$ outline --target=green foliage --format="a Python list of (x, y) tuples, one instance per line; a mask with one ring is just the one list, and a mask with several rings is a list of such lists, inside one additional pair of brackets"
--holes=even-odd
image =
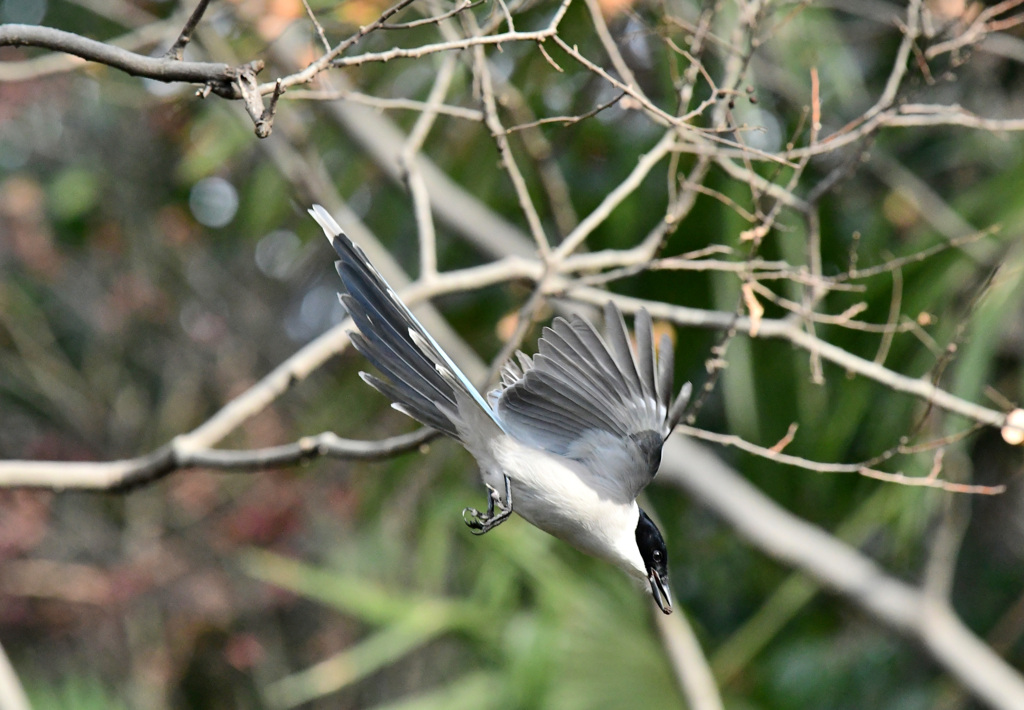
[(123, 710), (129, 707), (117, 693), (106, 687), (94, 676), (69, 674), (56, 683), (48, 681), (32, 682), (31, 678), (24, 679), (30, 702), (34, 710), (65, 710), (70, 707), (79, 710)]

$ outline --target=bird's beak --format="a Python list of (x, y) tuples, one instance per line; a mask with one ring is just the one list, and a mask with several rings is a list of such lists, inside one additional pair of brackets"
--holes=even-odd
[(672, 613), (672, 604), (667, 581), (662, 579), (658, 571), (652, 569), (648, 577), (651, 587), (653, 597), (662, 612), (667, 615)]

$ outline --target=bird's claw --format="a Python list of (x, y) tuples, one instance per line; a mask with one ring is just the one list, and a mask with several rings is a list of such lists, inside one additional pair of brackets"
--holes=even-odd
[(476, 508), (468, 507), (463, 509), (462, 513), (465, 524), (469, 527), (474, 534), (483, 534), (483, 529), (486, 523), (486, 517), (480, 513)]
[[(474, 508), (468, 507), (463, 509), (463, 518), (465, 523), (475, 535), (481, 535), (496, 527), (506, 520), (512, 514), (511, 493), (511, 487), (507, 476), (504, 481), (506, 490), (504, 500), (496, 489), (489, 485), (486, 486), (488, 491), (488, 507), (485, 514)], [(494, 513), (497, 507), (498, 512)]]

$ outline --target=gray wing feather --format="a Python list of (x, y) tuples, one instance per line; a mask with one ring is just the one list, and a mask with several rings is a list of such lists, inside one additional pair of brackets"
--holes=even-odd
[(666, 417), (666, 429), (669, 434), (679, 422), (685, 410), (690, 398), (692, 389), (691, 385), (688, 381), (681, 389), (679, 394), (675, 401), (670, 408)]
[(612, 472), (625, 492), (634, 497), (654, 475), (660, 463), (661, 446), (683, 412), (689, 390), (687, 384), (673, 403), (673, 349), (668, 335), (663, 337), (656, 352), (653, 340), (653, 324), (646, 310), (636, 316), (636, 353), (631, 346), (622, 314), (612, 302), (605, 307), (606, 334), (603, 339), (589, 322), (577, 316), (570, 319), (557, 318), (544, 330), (533, 359), (517, 352), (518, 363), (511, 361), (502, 369), (502, 388), (488, 395), (507, 433), (518, 439), (560, 455), (577, 458), (594, 470), (600, 470), (603, 459), (625, 461), (624, 470)]
[(660, 402), (654, 372), (656, 364), (656, 357), (653, 344), (653, 325), (649, 313), (645, 309), (635, 316), (635, 337), (637, 345), (637, 363), (640, 377), (646, 399), (658, 406)]
[(660, 339), (658, 351), (658, 382), (659, 402), (668, 410), (672, 394), (674, 359), (674, 352), (672, 339), (665, 333)]
[[(593, 377), (617, 394), (619, 398), (626, 399), (630, 397), (630, 392), (606, 346), (594, 328), (592, 324), (582, 319), (575, 319), (570, 328), (562, 333), (561, 337), (572, 350), (579, 363), (593, 373)], [(540, 346), (545, 344), (542, 339)]]
[(536, 377), (531, 377), (521, 392), (527, 406), (533, 405), (551, 409), (569, 421), (578, 424), (577, 430), (593, 429), (614, 430), (620, 427), (612, 400), (604, 397), (583, 380), (573, 378), (573, 373), (549, 357), (540, 354), (534, 358), (535, 367), (531, 372), (537, 373)]
[(613, 359), (624, 381), (630, 389), (631, 395), (642, 391), (633, 356), (624, 319), (620, 311), (610, 300), (605, 307), (605, 320), (606, 336)]
[[(566, 398), (567, 406), (573, 410), (583, 410), (583, 405), (587, 405), (592, 411), (580, 412), (592, 417), (604, 417), (609, 406), (615, 404), (615, 399), (599, 389), (599, 383), (589, 378), (582, 368), (586, 367), (586, 363), (581, 360), (574, 360), (572, 356), (558, 349), (552, 337), (548, 336), (545, 343), (546, 347), (534, 358), (535, 368), (550, 376), (533, 378), (530, 382), (536, 382), (538, 388), (550, 380), (562, 389), (571, 391), (574, 396)], [(605, 418), (609, 425), (613, 425), (612, 419)]]

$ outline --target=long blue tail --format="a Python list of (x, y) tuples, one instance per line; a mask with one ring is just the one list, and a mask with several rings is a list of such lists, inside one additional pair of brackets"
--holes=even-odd
[(339, 257), (336, 266), (344, 287), (340, 297), (359, 331), (350, 334), (355, 347), (385, 376), (386, 380), (364, 372), (360, 373), (364, 380), (391, 400), (393, 408), (461, 442), (459, 424), (466, 416), (460, 414), (459, 402), (475, 401), (497, 424), (493, 412), (473, 385), (414, 316), (368, 260), (362, 250), (351, 240), (323, 207), (315, 204), (309, 212), (322, 228)]

